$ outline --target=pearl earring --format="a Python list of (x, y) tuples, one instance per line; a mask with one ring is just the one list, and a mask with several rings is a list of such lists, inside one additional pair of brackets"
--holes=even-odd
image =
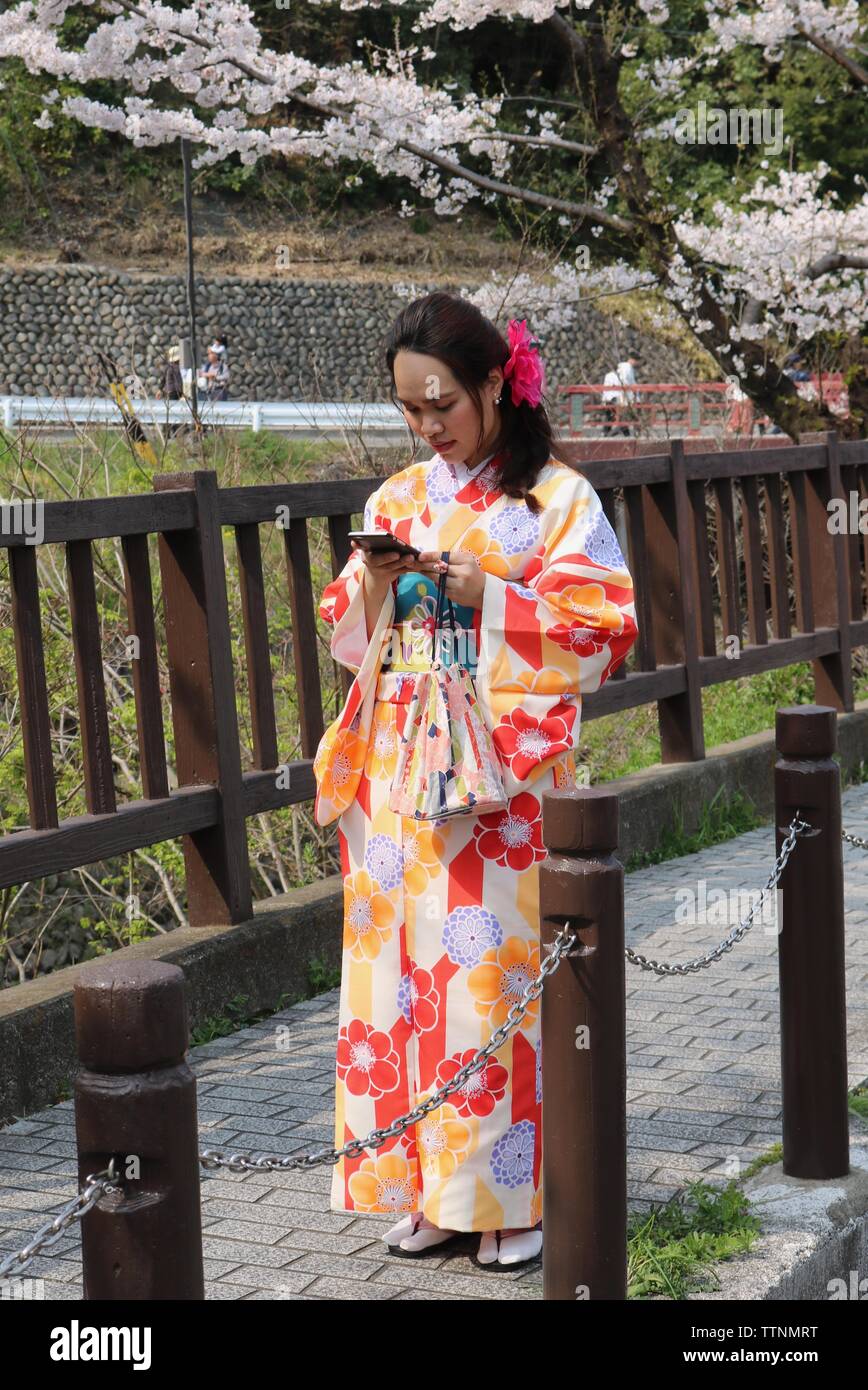
[(495, 404), (499, 404), (501, 400), (501, 396), (499, 394), (495, 399)]

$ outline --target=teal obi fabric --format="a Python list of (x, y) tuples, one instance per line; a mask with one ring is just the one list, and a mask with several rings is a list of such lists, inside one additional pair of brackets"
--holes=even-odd
[[(434, 620), (436, 612), (437, 581), (431, 577), (417, 572), (408, 571), (399, 576), (395, 588), (395, 613), (392, 621), (393, 639), (387, 646), (383, 668), (398, 671), (426, 670), (430, 666)], [(438, 644), (444, 665), (460, 663), (475, 675), (478, 661), (478, 641), (473, 619), (479, 610), (453, 602), (457, 635), (454, 651), (449, 635), (448, 609), (444, 625), (446, 634)]]

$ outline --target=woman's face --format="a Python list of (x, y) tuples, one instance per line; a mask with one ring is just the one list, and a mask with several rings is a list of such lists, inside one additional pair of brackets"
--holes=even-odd
[[(498, 410), (493, 399), (500, 394), (503, 378), (500, 368), (493, 369), (488, 380), (481, 387), (483, 414), (482, 423), (472, 398), (456, 379), (446, 364), (436, 357), (401, 349), (395, 356), (393, 369), (396, 394), (406, 419), (414, 433), (448, 460), (463, 461), (472, 466), (488, 454), (499, 427)], [(483, 426), (483, 442), (477, 447), (481, 422)]]

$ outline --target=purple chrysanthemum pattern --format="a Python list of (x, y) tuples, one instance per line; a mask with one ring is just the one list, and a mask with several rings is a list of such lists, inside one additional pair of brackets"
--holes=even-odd
[(511, 555), (533, 548), (538, 544), (540, 531), (540, 522), (538, 517), (531, 512), (523, 502), (506, 508), (493, 518), (490, 525), (490, 532), (493, 538), (500, 543), (505, 553)]
[(426, 477), (426, 487), (429, 500), (434, 503), (444, 503), (451, 500), (459, 489), (459, 483), (454, 473), (443, 459), (438, 457), (433, 463)]
[(400, 848), (390, 836), (383, 834), (376, 834), (369, 840), (364, 857), (364, 866), (369, 875), (386, 891), (399, 887), (403, 877), (403, 856)]
[(582, 546), (583, 553), (596, 563), (615, 568), (623, 567), (625, 562), (614, 531), (602, 510), (597, 515), (586, 533)]
[(529, 1120), (522, 1120), (510, 1127), (504, 1135), (494, 1144), (490, 1164), (490, 1169), (495, 1181), (510, 1188), (515, 1188), (532, 1180), (533, 1172), (535, 1125)]
[(521, 596), (535, 602), (541, 597), (538, 593), (526, 586), (521, 585), (514, 581), (506, 581), (512, 589), (513, 589)]
[(503, 940), (503, 930), (496, 916), (484, 907), (474, 905), (456, 907), (447, 915), (442, 936), (442, 943), (451, 961), (467, 968), (471, 968), (478, 964), (486, 950), (500, 945)]
[(403, 973), (400, 978), (397, 993), (397, 1008), (408, 1024), (411, 1022), (411, 1010), (412, 982), (409, 975)]

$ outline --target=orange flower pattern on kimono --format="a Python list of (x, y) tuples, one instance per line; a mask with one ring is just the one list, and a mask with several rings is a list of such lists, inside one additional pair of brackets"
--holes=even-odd
[[(335, 1147), (393, 1123), (455, 1077), (498, 1027), (539, 969), (539, 863), (543, 858), (541, 798), (547, 788), (574, 785), (583, 693), (598, 689), (626, 655), (637, 634), (632, 582), (598, 497), (584, 476), (552, 459), (543, 467), (533, 490), (543, 509), (538, 515), (500, 490), (498, 457), (473, 472), (437, 457), (411, 465), (385, 481), (367, 501), (364, 526), (388, 529), (422, 549), (470, 551), (487, 575), (482, 610), (474, 610), (477, 695), (496, 747), (509, 800), (504, 809), (425, 823), (402, 817), (389, 810), (390, 785), (414, 673), (384, 666), (385, 641), (406, 617), (404, 591), (419, 587), (392, 585), (369, 639), (362, 592), (363, 558), (356, 551), (321, 596), (320, 615), (331, 627), (331, 654), (355, 676), (345, 706), (321, 740), (315, 761), (317, 824), (337, 823), (346, 908), (335, 1086)], [(358, 1158), (344, 1156), (333, 1169), (330, 1206), (336, 1210), (391, 1214), (420, 1210), (439, 1226), (468, 1231), (533, 1226), (541, 1217), (541, 1054), (538, 1000), (488, 1061), (419, 1122)]]

